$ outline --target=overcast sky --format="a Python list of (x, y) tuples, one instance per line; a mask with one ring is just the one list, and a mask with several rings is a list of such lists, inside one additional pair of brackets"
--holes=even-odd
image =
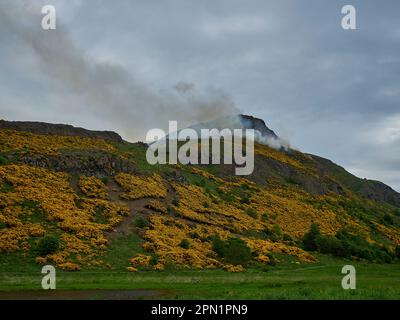
[[(238, 1), (232, 0), (194, 1), (184, 0), (142, 1), (50, 0), (44, 1), (0, 0), (0, 117), (9, 120), (33, 120), (71, 124), (93, 129), (115, 130), (129, 140), (142, 137), (147, 129), (166, 126), (169, 119), (191, 123), (234, 112), (244, 112), (264, 119), (269, 127), (301, 151), (316, 154), (330, 159), (359, 176), (381, 180), (400, 192), (400, 0), (327, 1), (315, 0)], [(57, 10), (57, 30), (42, 31), (40, 7), (45, 4), (53, 4)], [(353, 4), (357, 11), (357, 30), (342, 30), (341, 25), (341, 7), (346, 4)]]

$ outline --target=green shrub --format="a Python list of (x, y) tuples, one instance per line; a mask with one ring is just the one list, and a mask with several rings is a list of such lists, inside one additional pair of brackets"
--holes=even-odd
[(224, 258), (226, 262), (231, 264), (238, 265), (246, 265), (252, 258), (251, 250), (250, 249), (245, 241), (239, 238), (231, 238), (225, 241), (224, 250)]
[(174, 209), (173, 210), (172, 206), (167, 206), (167, 213), (171, 215), (174, 215), (176, 213)]
[(250, 248), (249, 248), (244, 240), (237, 238), (232, 238), (228, 240), (225, 246), (224, 257), (227, 262), (232, 264), (239, 265), (245, 265), (251, 260), (252, 256)]
[(199, 234), (195, 231), (189, 233), (189, 237), (192, 239), (199, 239), (201, 238)]
[(283, 241), (290, 242), (294, 241), (293, 240), (293, 239), (290, 235), (286, 234), (284, 234), (283, 237)]
[(59, 247), (59, 238), (53, 235), (47, 235), (45, 236), (39, 240), (37, 248), (37, 251), (40, 256), (45, 256), (49, 254), (52, 254), (58, 251)]
[(243, 204), (250, 204), (250, 197), (248, 195), (244, 195), (240, 198), (240, 202)]
[(331, 236), (324, 236), (320, 235), (316, 237), (317, 248), (318, 246), (318, 251), (325, 254), (332, 254), (339, 257), (350, 257), (350, 252), (348, 248), (343, 244), (343, 242), (336, 238)]
[(282, 235), (282, 231), (279, 225), (275, 224), (274, 226), (273, 224), (272, 231), (272, 232), (280, 238)]
[(248, 208), (246, 211), (246, 214), (255, 219), (259, 218), (258, 217), (258, 215), (256, 211), (252, 208)]
[(279, 241), (282, 237), (282, 232), (281, 228), (277, 225), (275, 223), (271, 229), (267, 228), (264, 230), (264, 234), (266, 238), (271, 240), (271, 241), (275, 242)]
[(382, 223), (386, 225), (390, 225), (389, 226), (394, 224), (394, 220), (392, 216), (391, 215), (386, 213), (381, 220)]
[(5, 193), (13, 191), (13, 189), (12, 185), (6, 182), (2, 183), (4, 184), (0, 184), (0, 192), (1, 192)]
[(154, 255), (154, 257), (153, 255), (150, 261), (151, 266), (152, 265), (156, 265), (157, 264), (159, 260), (157, 256)]
[(331, 254), (337, 257), (349, 258), (356, 257), (371, 261), (374, 261), (380, 263), (391, 263), (395, 258), (395, 253), (385, 247), (380, 247), (374, 244), (370, 244), (366, 239), (359, 235), (353, 234), (344, 229), (338, 231), (335, 236), (327, 236), (321, 234), (316, 226), (312, 226), (310, 231), (303, 236), (303, 245), (306, 250), (311, 251), (318, 251), (324, 254)]
[(310, 228), (310, 231), (308, 232), (304, 235), (302, 240), (303, 244), (305, 250), (310, 251), (317, 251), (318, 247), (317, 242), (317, 237), (321, 235), (320, 234), (319, 228), (317, 224), (313, 223)]
[(179, 245), (181, 247), (185, 249), (189, 249), (190, 245), (189, 241), (186, 239), (182, 239), (182, 240)]
[(221, 198), (227, 202), (230, 203), (234, 202), (236, 199), (234, 195), (232, 194), (223, 194), (225, 195), (221, 195)]
[(224, 255), (224, 250), (225, 244), (223, 240), (218, 236), (214, 236), (213, 238), (212, 236), (212, 247), (213, 251), (217, 253), (219, 257), (223, 257)]
[(144, 228), (148, 226), (149, 224), (149, 222), (143, 217), (140, 216), (136, 218), (135, 222), (135, 226), (139, 228)]
[(105, 176), (101, 178), (101, 180), (103, 183), (103, 184), (107, 185), (109, 182), (109, 178), (106, 176)]
[(2, 156), (0, 156), (0, 165), (5, 165), (9, 164), (9, 160)]
[(250, 190), (250, 188), (247, 184), (243, 183), (239, 186), (243, 189), (246, 190)]
[(275, 266), (277, 263), (278, 262), (274, 255), (271, 253), (267, 253), (267, 257), (269, 258), (268, 265)]
[(400, 245), (397, 245), (397, 246), (395, 250), (395, 254), (398, 259), (400, 259)]

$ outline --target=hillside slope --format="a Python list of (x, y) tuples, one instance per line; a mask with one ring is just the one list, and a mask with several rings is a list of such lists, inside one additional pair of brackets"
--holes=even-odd
[[(118, 139), (115, 133), (105, 133), (110, 139), (82, 130), (53, 131), (48, 123), (45, 131), (11, 127), (3, 123), (0, 134), (0, 263), (13, 258), (39, 264), (52, 263), (63, 269), (100, 268), (134, 271), (145, 269), (161, 270), (170, 265), (195, 268), (223, 268), (233, 272), (243, 270), (244, 266), (255, 264), (273, 264), (283, 257), (289, 257), (295, 261), (309, 263), (316, 261), (315, 251), (351, 258), (383, 262), (393, 261), (400, 242), (400, 195), (384, 184), (357, 178), (326, 159), (292, 150), (280, 151), (261, 144), (256, 144), (255, 172), (246, 178), (234, 176), (233, 167), (228, 165), (216, 166), (149, 165), (145, 160), (146, 145), (141, 143), (132, 144)], [(59, 246), (53, 250), (40, 250), (50, 234), (59, 241)], [(242, 257), (238, 260), (231, 255), (231, 250)], [(318, 231), (309, 232), (312, 225), (317, 226)]]

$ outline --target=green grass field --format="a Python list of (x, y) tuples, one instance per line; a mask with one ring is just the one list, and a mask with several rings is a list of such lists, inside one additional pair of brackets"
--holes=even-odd
[[(133, 273), (122, 271), (84, 270), (77, 272), (57, 272), (57, 290), (51, 292), (46, 292), (48, 299), (56, 291), (62, 299), (107, 299), (111, 297), (120, 297), (127, 299), (259, 299), (400, 299), (400, 264), (376, 264), (339, 260), (321, 255), (319, 264), (297, 264), (287, 261), (272, 267), (253, 267), (242, 273), (231, 273), (221, 270), (186, 270), (168, 269), (162, 272), (148, 271)], [(12, 271), (7, 268), (5, 264), (1, 264), (2, 271), (0, 275), (0, 299), (31, 298), (36, 299), (45, 292), (41, 288), (41, 266), (27, 265), (27, 270), (23, 272), (23, 266)], [(341, 286), (342, 275), (340, 270), (344, 264), (351, 264), (355, 266), (357, 271), (357, 290), (343, 290)], [(110, 292), (116, 294), (127, 291), (126, 295), (110, 295)], [(79, 295), (83, 290), (87, 294)], [(103, 290), (108, 295), (102, 295)], [(130, 297), (129, 292), (135, 292)]]

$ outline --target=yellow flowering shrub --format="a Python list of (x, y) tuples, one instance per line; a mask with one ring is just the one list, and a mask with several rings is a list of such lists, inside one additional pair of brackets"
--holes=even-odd
[(81, 176), (78, 183), (79, 187), (83, 194), (87, 196), (88, 197), (102, 199), (108, 199), (108, 193), (107, 188), (101, 180), (96, 177), (92, 176), (91, 177)]
[(39, 264), (43, 265), (47, 263), (47, 259), (43, 257), (36, 257), (35, 261), (36, 261), (37, 264)]
[(154, 174), (151, 176), (140, 176), (123, 173), (120, 173), (115, 176), (115, 181), (124, 189), (125, 193), (121, 195), (121, 198), (128, 200), (134, 200), (142, 198), (166, 198), (167, 190), (162, 178), (160, 175)]
[(284, 233), (288, 234), (294, 238), (301, 238), (309, 229), (312, 223), (317, 223), (322, 233), (331, 235), (336, 233), (343, 225), (337, 217), (337, 213), (329, 209), (319, 210), (301, 199), (297, 193), (282, 189), (275, 189), (273, 190), (262, 190), (252, 195), (252, 208), (258, 212), (267, 213), (269, 217), (275, 216), (273, 223), (279, 225)]
[(76, 136), (39, 135), (27, 132), (23, 132), (5, 129), (0, 129), (0, 141), (3, 141), (0, 145), (0, 152), (6, 152), (18, 150), (21, 151), (44, 155), (54, 155), (58, 154), (60, 150), (65, 149), (76, 150), (80, 149), (95, 150), (110, 152), (114, 152), (115, 148), (110, 144), (103, 140), (99, 139), (95, 139)]
[(150, 260), (151, 262), (152, 257), (147, 255), (142, 254), (138, 254), (137, 256), (131, 259), (130, 258), (130, 263), (135, 267), (146, 267), (150, 265)]
[(125, 268), (128, 270), (126, 271), (133, 272), (137, 272), (138, 270), (139, 269), (130, 266), (130, 267)]
[[(75, 270), (75, 266), (65, 265), (71, 255), (80, 255), (82, 263), (93, 261), (95, 257), (95, 253), (106, 248), (107, 240), (106, 235), (115, 225), (121, 221), (123, 216), (130, 212), (126, 205), (116, 203), (103, 199), (79, 199), (71, 187), (68, 174), (25, 165), (8, 165), (0, 167), (0, 178), (13, 187), (8, 193), (0, 193), (0, 221), (5, 227), (0, 229), (0, 252), (12, 252), (18, 250), (30, 250), (28, 242), (30, 237), (42, 237), (46, 232), (43, 224), (28, 222), (36, 210), (42, 212), (43, 218), (49, 223), (55, 224), (60, 234), (60, 252), (44, 257), (46, 259), (64, 267), (69, 270)], [(28, 202), (29, 206), (23, 205)], [(38, 259), (39, 264), (42, 259)]]
[(305, 251), (298, 247), (292, 246), (277, 242), (273, 242), (269, 240), (255, 239), (248, 239), (247, 237), (246, 241), (252, 252), (256, 253), (259, 259), (265, 260), (262, 256), (266, 256), (266, 254), (270, 252), (273, 253), (281, 253), (290, 255), (294, 256), (300, 260), (300, 261), (312, 263), (317, 261), (315, 257), (311, 254)]
[(167, 213), (167, 209), (165, 205), (161, 202), (157, 200), (152, 200), (154, 199), (150, 200), (146, 206), (146, 208), (148, 208), (152, 210), (160, 213), (165, 214)]
[(245, 268), (243, 266), (239, 265), (225, 265), (224, 268), (226, 271), (233, 273), (236, 273), (245, 271)]
[(289, 155), (268, 146), (260, 144), (255, 144), (255, 154), (264, 156), (292, 166), (298, 169), (305, 169), (303, 165), (298, 160), (293, 157), (289, 156)]
[(181, 241), (190, 237), (190, 233), (197, 230), (190, 227), (185, 221), (172, 218), (168, 216), (163, 216), (152, 214), (149, 218), (152, 227), (145, 231), (144, 238), (146, 241), (143, 246), (144, 249), (152, 251), (157, 255), (159, 266), (156, 268), (161, 268), (161, 265), (170, 264), (174, 264), (186, 267), (202, 268), (209, 267), (216, 267), (221, 265), (212, 249), (211, 243), (207, 242), (203, 242), (199, 239), (190, 239), (190, 248), (186, 249), (180, 247)]
[(199, 176), (201, 176), (207, 179), (222, 183), (224, 183), (226, 182), (222, 179), (204, 170), (202, 170), (196, 167), (191, 167), (191, 172)]
[(174, 184), (174, 187), (179, 196), (179, 206), (172, 206), (173, 209), (180, 215), (185, 218), (202, 223), (210, 224), (224, 228), (225, 228), (233, 232), (239, 232), (252, 229), (261, 231), (264, 227), (262, 222), (248, 215), (246, 212), (247, 207), (240, 208), (234, 204), (219, 202), (216, 203), (214, 196), (203, 192), (201, 187), (193, 185), (184, 185)]
[(256, 259), (258, 261), (265, 264), (269, 262), (270, 261), (269, 257), (263, 254), (261, 254), (257, 256)]
[(64, 262), (66, 263), (58, 264), (57, 267), (59, 268), (68, 271), (78, 271), (80, 270), (80, 266), (77, 264), (69, 262)]
[(166, 268), (165, 267), (162, 263), (158, 263), (153, 266), (153, 270), (158, 271), (162, 271)]

